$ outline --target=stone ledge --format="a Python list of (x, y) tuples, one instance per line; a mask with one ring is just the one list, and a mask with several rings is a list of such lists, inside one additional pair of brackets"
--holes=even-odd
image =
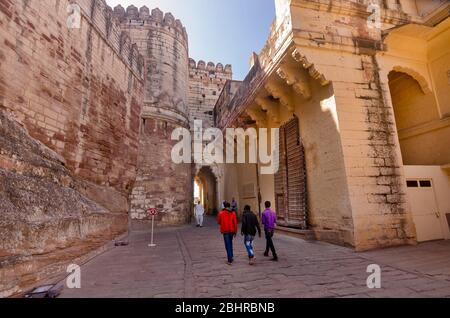
[(450, 127), (450, 118), (443, 118), (445, 119), (440, 119), (432, 121), (427, 123), (421, 124), (417, 126), (399, 131), (399, 136), (400, 140), (403, 140), (421, 135), (437, 130), (440, 130), (445, 128)]
[[(48, 274), (45, 278), (39, 279), (34, 282), (21, 286), (20, 289), (12, 289), (10, 295), (5, 294), (4, 296), (12, 298), (22, 298), (30, 291), (39, 286), (50, 285), (54, 284), (55, 288), (65, 284), (66, 277), (70, 274), (66, 273), (66, 269), (69, 264), (76, 264), (81, 267), (90, 262), (97, 257), (116, 247), (115, 243), (126, 239), (129, 234), (125, 233), (118, 236), (114, 239), (100, 244), (94, 239), (89, 241), (88, 245), (91, 244), (92, 249), (86, 254), (82, 255), (78, 255), (73, 259), (64, 259), (46, 266), (44, 272), (54, 274)], [(76, 249), (83, 245), (81, 244), (69, 248), (60, 250), (56, 254), (60, 254), (64, 256), (76, 254)], [(25, 264), (33, 265), (33, 260), (32, 260)]]
[(316, 241), (316, 236), (314, 231), (312, 230), (303, 230), (285, 227), (281, 226), (277, 226), (277, 227), (276, 231), (286, 235), (295, 237), (303, 239), (307, 241)]

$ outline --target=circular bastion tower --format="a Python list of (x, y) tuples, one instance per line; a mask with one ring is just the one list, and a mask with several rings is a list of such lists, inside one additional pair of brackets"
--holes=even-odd
[(145, 60), (145, 88), (144, 107), (141, 116), (140, 149), (139, 153), (137, 178), (132, 191), (130, 215), (133, 229), (147, 229), (149, 217), (146, 212), (150, 208), (157, 208), (159, 212), (158, 225), (178, 225), (186, 223), (191, 217), (193, 185), (192, 178), (192, 164), (186, 164), (176, 165), (172, 160), (171, 155), (172, 147), (178, 142), (170, 140), (173, 130), (180, 127), (189, 128), (188, 89), (189, 65), (187, 33), (180, 21), (175, 19), (171, 13), (164, 13), (158, 9), (150, 10), (146, 7), (138, 8), (131, 6), (126, 9), (118, 5), (114, 10), (115, 15), (121, 22), (121, 26), (125, 33), (124, 38), (120, 39), (121, 43), (128, 41), (136, 45)]

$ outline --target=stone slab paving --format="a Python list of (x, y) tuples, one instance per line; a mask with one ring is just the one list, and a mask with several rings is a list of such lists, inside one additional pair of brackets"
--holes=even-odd
[[(82, 288), (78, 290), (63, 289), (62, 297), (69, 298), (90, 297), (178, 298), (182, 297), (193, 298), (215, 297), (220, 298), (285, 298), (348, 297), (362, 298), (383, 297), (450, 297), (450, 241), (423, 244), (416, 247), (404, 247), (361, 253), (357, 253), (350, 249), (319, 242), (308, 242), (292, 237), (280, 235), (276, 236), (275, 243), (279, 253), (280, 261), (275, 263), (262, 256), (265, 245), (264, 239), (257, 239), (255, 246), (258, 255), (257, 265), (249, 266), (242, 237), (238, 236), (235, 242), (235, 263), (232, 267), (225, 264), (226, 259), (223, 240), (213, 220), (209, 219), (206, 227), (201, 229), (190, 226), (180, 228), (158, 230), (156, 237), (158, 247), (152, 248), (148, 247), (149, 233), (131, 233), (129, 246), (113, 248), (82, 267)], [(382, 269), (382, 289), (370, 290), (365, 283), (369, 275), (366, 271), (369, 264), (379, 264)]]

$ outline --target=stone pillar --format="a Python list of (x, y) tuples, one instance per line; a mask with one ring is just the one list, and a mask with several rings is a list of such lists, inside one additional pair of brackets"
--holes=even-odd
[(415, 230), (411, 215), (406, 203), (406, 180), (404, 175), (402, 159), (393, 110), (390, 100), (388, 86), (380, 81), (377, 62), (374, 56), (362, 56), (358, 57), (362, 63), (362, 70), (352, 70), (353, 73), (359, 73), (358, 80), (353, 76), (343, 76), (342, 81), (334, 84), (346, 169), (352, 207), (356, 249), (363, 250), (380, 247), (415, 243)]
[[(334, 93), (337, 114), (338, 126), (344, 159), (354, 228), (354, 246), (359, 250), (415, 243), (415, 228), (406, 203), (406, 182), (392, 104), (390, 98), (388, 85), (380, 80), (379, 68), (375, 55), (355, 54), (343, 52), (338, 57), (330, 51), (316, 54), (316, 65), (331, 83)], [(306, 55), (310, 56), (314, 54), (312, 50)], [(319, 65), (326, 62), (326, 65)]]

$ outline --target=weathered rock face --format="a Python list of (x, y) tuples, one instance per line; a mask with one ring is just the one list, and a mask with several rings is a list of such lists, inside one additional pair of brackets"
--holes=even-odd
[[(65, 263), (94, 249), (127, 229), (129, 212), (138, 225), (146, 226), (146, 210), (152, 206), (160, 209), (160, 225), (184, 224), (191, 214), (193, 177), (191, 164), (177, 165), (172, 162), (171, 151), (175, 142), (171, 140), (171, 132), (178, 127), (190, 128), (188, 39), (186, 31), (179, 20), (156, 9), (151, 12), (145, 6), (139, 10), (132, 6), (126, 10), (118, 6), (114, 11), (102, 0), (67, 0), (19, 1), (5, 0), (0, 3), (0, 106), (2, 113), (0, 171), (0, 237), (1, 277), (0, 296), (8, 295), (53, 272), (62, 269)], [(219, 96), (225, 79), (231, 77), (231, 66), (218, 66), (214, 70), (217, 80), (204, 83), (194, 76), (191, 80), (199, 90), (207, 86), (208, 112), (212, 111), (214, 99)], [(205, 68), (197, 73), (210, 78), (212, 69)]]
[[(48, 271), (51, 264), (43, 264), (38, 261), (44, 254), (50, 259), (55, 251), (64, 249), (70, 246), (77, 246), (79, 253), (87, 253), (91, 248), (92, 238), (101, 242), (108, 241), (127, 230), (127, 215), (123, 213), (113, 213), (88, 198), (78, 190), (83, 185), (71, 176), (70, 171), (63, 165), (63, 158), (39, 142), (35, 140), (4, 111), (0, 111), (0, 203), (1, 209), (0, 222), (0, 295), (7, 295), (18, 291), (27, 284), (39, 279), (44, 272)], [(73, 257), (70, 253), (56, 258), (60, 261), (68, 261)]]
[(6, 1), (6, 5), (0, 7), (0, 42), (7, 44), (0, 48), (0, 100), (2, 105), (15, 115), (16, 119), (26, 127), (31, 136), (63, 156), (70, 171), (83, 179), (112, 190), (111, 197), (117, 194), (127, 197), (136, 175), (135, 167), (137, 159), (139, 128), (139, 118), (142, 108), (143, 84), (143, 61), (135, 47), (125, 41), (120, 26), (103, 0), (86, 0), (76, 2), (80, 7), (81, 22), (79, 26), (67, 27), (68, 19), (77, 12), (66, 13), (70, 1)]
[(141, 113), (144, 93), (143, 60), (135, 46), (127, 42), (118, 22), (104, 0), (82, 0), (74, 2), (80, 7), (69, 12), (71, 1), (66, 0), (18, 1), (5, 0), (0, 5), (0, 106), (2, 110), (0, 133), (0, 296), (6, 296), (53, 272), (57, 268), (101, 245), (128, 229), (129, 196), (136, 177)]

